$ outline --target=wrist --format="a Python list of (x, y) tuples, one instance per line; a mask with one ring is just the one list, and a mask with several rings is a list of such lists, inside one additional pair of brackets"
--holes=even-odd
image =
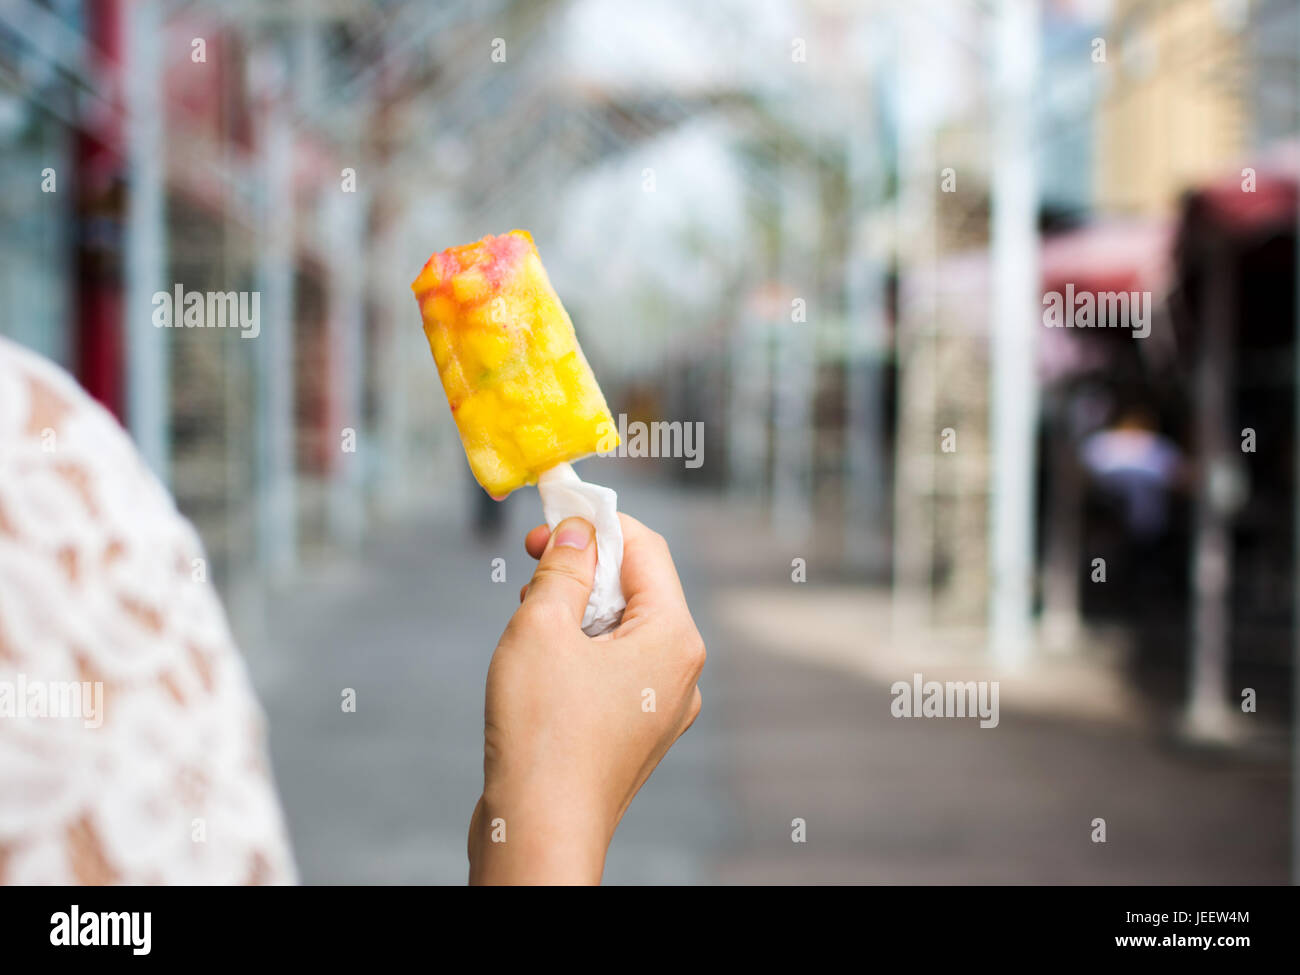
[(584, 804), (555, 795), (490, 785), (486, 787), (471, 821), (469, 838), (470, 884), (599, 884), (612, 831), (606, 818)]

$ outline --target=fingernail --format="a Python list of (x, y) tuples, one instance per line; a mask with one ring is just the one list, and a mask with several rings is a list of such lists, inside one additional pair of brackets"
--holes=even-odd
[(584, 550), (591, 542), (593, 535), (593, 530), (590, 524), (581, 519), (569, 519), (559, 529), (554, 542), (555, 547), (566, 547), (580, 550)]

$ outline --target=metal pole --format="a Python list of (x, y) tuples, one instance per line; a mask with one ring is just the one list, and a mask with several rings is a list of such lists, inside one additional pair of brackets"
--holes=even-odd
[(168, 330), (152, 326), (153, 294), (171, 289), (171, 284), (163, 280), (166, 270), (164, 208), (164, 142), (162, 136), (161, 62), (159, 5), (154, 3), (129, 3), (127, 10), (124, 75), (126, 88), (128, 167), (130, 182), (126, 235), (126, 305), (122, 323), (126, 339), (127, 413), (128, 427), (144, 460), (165, 484), (169, 481), (168, 433), (169, 389)]
[(727, 434), (728, 488), (734, 500), (751, 501), (762, 499), (764, 474), (767, 464), (768, 439), (765, 408), (768, 400), (767, 322), (751, 309), (745, 309), (734, 323), (729, 338), (729, 366), (731, 374), (729, 389)]
[(1077, 447), (1068, 416), (1059, 415), (1049, 420), (1051, 432), (1047, 455), (1051, 470), (1051, 496), (1046, 499), (1042, 625), (1041, 630), (1044, 647), (1049, 651), (1064, 652), (1073, 650), (1081, 627), (1080, 586), (1079, 580), (1083, 524), (1083, 475), (1075, 458)]
[(294, 325), (292, 252), (293, 248), (292, 135), (281, 104), (282, 92), (274, 92), (263, 116), (261, 172), (262, 205), (261, 250), (257, 272), (264, 316), (256, 354), (257, 390), (257, 480), (259, 557), (264, 569), (277, 578), (288, 574), (296, 563), (297, 537), (295, 493), (294, 382), (293, 359)]
[[(328, 515), (333, 541), (349, 549), (357, 546), (364, 528), (364, 513), (360, 487), (363, 454), (367, 447), (361, 407), (361, 394), (365, 370), (363, 338), (363, 249), (361, 245), (363, 204), (361, 193), (333, 190), (327, 198), (326, 219), (334, 260), (330, 273), (328, 325), (330, 392), (335, 407), (329, 412), (337, 422), (328, 435), (336, 439), (332, 449), (338, 451), (330, 468)], [(351, 437), (343, 438), (344, 428), (352, 431)]]
[(1195, 379), (1195, 418), (1199, 465), (1194, 518), (1192, 657), (1185, 729), (1193, 738), (1220, 740), (1232, 735), (1231, 716), (1226, 703), (1229, 655), (1230, 598), (1232, 569), (1231, 497), (1235, 468), (1228, 428), (1235, 413), (1233, 398), (1233, 343), (1231, 328), (1235, 303), (1231, 257), (1226, 248), (1214, 247), (1206, 254), (1206, 291), (1201, 324), (1200, 346)]
[(816, 282), (811, 257), (820, 227), (820, 201), (815, 183), (799, 170), (798, 160), (783, 164), (780, 227), (780, 274), (789, 297), (804, 301), (804, 314), (796, 318), (793, 305), (783, 309), (777, 320), (772, 373), (774, 456), (771, 510), (773, 527), (792, 543), (803, 543), (811, 532), (812, 446), (811, 400), (813, 392), (816, 346)]
[(846, 383), (846, 520), (850, 530), (847, 559), (875, 570), (885, 561), (883, 508), (886, 489), (880, 394), (880, 353), (884, 343), (884, 279), (882, 265), (864, 237), (872, 207), (878, 204), (883, 194), (880, 177), (883, 170), (878, 144), (876, 119), (867, 98), (857, 97), (852, 100), (859, 108), (847, 139), (846, 163), (850, 221), (845, 283), (848, 332), (845, 353)]
[(414, 324), (420, 322), (413, 300), (404, 300), (408, 294), (397, 234), (390, 223), (375, 242), (378, 265), (371, 264), (367, 274), (372, 286), (370, 299), (376, 310), (380, 329), (381, 343), (379, 349), (381, 372), (385, 378), (379, 393), (380, 416), (379, 420), (383, 468), (379, 488), (380, 502), (389, 515), (398, 512), (407, 498), (406, 487), (407, 447), (409, 436), (409, 406), (407, 357), (404, 353), (409, 349), (422, 354), (423, 336)]
[(1034, 355), (1037, 336), (1038, 260), (1036, 222), (1037, 197), (1032, 116), (1039, 43), (1037, 5), (1031, 0), (1000, 0), (996, 17), (992, 215), (992, 357), (990, 513), (991, 563), (990, 651), (997, 664), (1014, 669), (1024, 663), (1030, 651), (1034, 554), (1035, 426), (1038, 396)]
[(898, 128), (897, 154), (896, 243), (900, 267), (898, 321), (895, 336), (898, 377), (896, 393), (897, 424), (894, 457), (892, 549), (893, 581), (891, 623), (895, 645), (908, 645), (930, 626), (933, 600), (932, 581), (935, 529), (935, 461), (937, 450), (935, 381), (937, 328), (935, 194), (937, 177), (933, 123), (906, 94), (925, 85), (926, 48), (932, 43), (929, 25), (922, 23), (915, 12), (900, 11), (895, 26), (894, 72), (896, 77)]

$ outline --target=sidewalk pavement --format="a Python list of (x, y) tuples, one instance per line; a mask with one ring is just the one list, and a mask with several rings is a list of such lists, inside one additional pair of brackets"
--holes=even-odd
[[(881, 594), (835, 582), (789, 583), (790, 552), (738, 507), (708, 494), (685, 494), (590, 461), (588, 476), (618, 486), (623, 506), (667, 536), (710, 656), (702, 681), (704, 712), (634, 801), (609, 851), (607, 883), (1286, 883), (1289, 845), (1286, 766), (1177, 750), (1143, 724), (1016, 705), (1003, 698), (999, 727), (981, 730), (975, 721), (892, 718), (888, 666), (861, 666), (860, 654), (887, 640), (887, 627), (871, 609)], [(485, 545), (457, 522), (429, 517), (381, 529), (359, 558), (313, 570), (274, 596), (263, 636), (247, 652), (270, 722), (273, 761), (303, 878), (308, 883), (464, 883), (465, 829), (481, 784), (482, 695), (489, 655), (534, 564), (522, 550), (522, 534), (539, 520), (536, 498), (526, 491), (510, 501), (501, 539)], [(1107, 843), (1091, 842), (1093, 819), (1106, 819)], [(507, 582), (491, 583), (491, 562), (505, 558)], [(805, 820), (807, 843), (791, 842), (792, 819)], [(339, 708), (344, 687), (356, 690), (356, 713)]]

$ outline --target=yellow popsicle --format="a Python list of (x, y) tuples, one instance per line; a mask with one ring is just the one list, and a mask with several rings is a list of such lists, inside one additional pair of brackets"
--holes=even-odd
[(551, 285), (529, 232), (515, 229), (506, 235), (489, 235), (474, 243), (451, 248), (431, 256), (412, 286), (421, 310), (425, 331), (472, 470), (479, 484), (498, 501), (519, 487), (536, 482), (541, 473), (558, 464), (619, 445), (620, 441), (605, 399), (578, 344), (572, 323)]

